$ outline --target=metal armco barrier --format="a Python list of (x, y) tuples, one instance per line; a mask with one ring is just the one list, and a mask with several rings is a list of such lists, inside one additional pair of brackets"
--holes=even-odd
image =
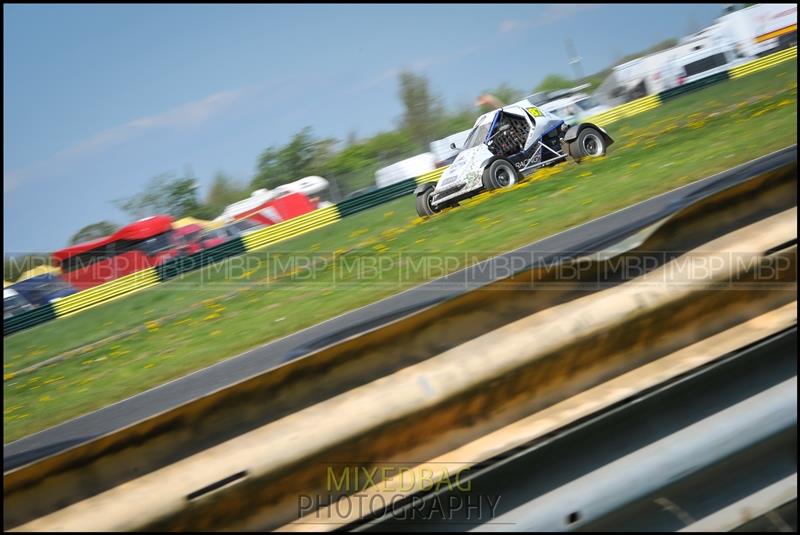
[(29, 328), (56, 318), (57, 317), (53, 303), (48, 303), (33, 310), (15, 316), (7, 320), (3, 320), (4, 336)]
[(729, 75), (728, 71), (724, 71), (683, 85), (670, 89), (659, 94), (660, 100), (663, 102), (682, 95), (686, 93), (729, 79)]
[(342, 219), (343, 218), (379, 205), (399, 197), (412, 193), (415, 188), (417, 183), (415, 178), (409, 178), (392, 185), (343, 201), (336, 205)]
[[(55, 303), (52, 312), (35, 310), (23, 313), (4, 323), (4, 336), (29, 328), (44, 322), (78, 312), (106, 301), (149, 287), (200, 267), (280, 242), (336, 222), (343, 218), (411, 193), (417, 185), (439, 180), (446, 166), (420, 176), (404, 180), (398, 183), (339, 203), (269, 227), (242, 238), (244, 250), (237, 239), (205, 252), (205, 254), (172, 261), (163, 266), (147, 269), (73, 295)], [(654, 95), (647, 96), (619, 106), (586, 120), (601, 126), (654, 109), (664, 102), (691, 91), (731, 78), (737, 78), (768, 68), (797, 56), (796, 46), (744, 64), (727, 71)]]
[(181, 274), (193, 271), (233, 256), (237, 256), (243, 254), (246, 250), (245, 244), (241, 238), (234, 239), (209, 249), (198, 252), (188, 256), (171, 260), (153, 268), (157, 274), (159, 281), (165, 281)]

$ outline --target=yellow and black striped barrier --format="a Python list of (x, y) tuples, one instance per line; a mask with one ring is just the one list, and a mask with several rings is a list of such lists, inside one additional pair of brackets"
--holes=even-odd
[(748, 75), (761, 70), (769, 68), (781, 62), (791, 59), (797, 58), (797, 47), (795, 46), (781, 51), (741, 65), (733, 68), (729, 70), (729, 75), (732, 79)]
[(605, 126), (619, 120), (651, 110), (661, 105), (661, 100), (658, 95), (652, 95), (637, 99), (602, 113), (589, 118), (586, 122), (590, 122), (600, 126)]
[(320, 209), (268, 227), (242, 237), (247, 252), (252, 251), (323, 227), (339, 221), (341, 217), (336, 205)]
[(420, 176), (415, 178), (416, 185), (420, 185), (429, 182), (433, 182), (437, 181), (441, 176), (448, 166), (444, 166), (433, 171)]
[(57, 317), (63, 317), (118, 297), (158, 284), (160, 279), (155, 268), (151, 267), (130, 274), (111, 281), (63, 298), (53, 303), (55, 311)]

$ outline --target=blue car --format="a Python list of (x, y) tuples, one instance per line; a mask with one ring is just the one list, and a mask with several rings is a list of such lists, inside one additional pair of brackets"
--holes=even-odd
[(77, 293), (77, 289), (70, 285), (59, 277), (51, 274), (43, 274), (21, 281), (15, 283), (9, 286), (34, 306), (40, 306), (48, 303), (54, 300), (68, 296)]

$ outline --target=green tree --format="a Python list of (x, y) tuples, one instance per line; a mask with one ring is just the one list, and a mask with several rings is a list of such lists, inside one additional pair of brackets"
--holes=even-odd
[(432, 94), (429, 88), (428, 80), (422, 75), (418, 75), (408, 71), (402, 71), (399, 76), (399, 94), (404, 110), (401, 120), (402, 128), (408, 132), (420, 148), (425, 148), (429, 142), (436, 138), (436, 125), (443, 113), (443, 109), (439, 99)]
[(565, 89), (573, 87), (577, 85), (576, 81), (570, 79), (560, 74), (549, 74), (534, 88), (533, 92), (548, 91), (553, 91), (561, 89)]
[(310, 175), (324, 175), (326, 164), (332, 155), (337, 141), (331, 138), (315, 139), (310, 127), (305, 127), (299, 132), (295, 134), (287, 144), (281, 147), (270, 147), (264, 150), (259, 157), (257, 164), (257, 172), (251, 183), (254, 188), (267, 188), (272, 189), (284, 183), (291, 182)]
[(182, 177), (177, 177), (171, 173), (164, 173), (152, 178), (143, 192), (126, 199), (112, 201), (117, 207), (134, 218), (138, 219), (149, 216), (167, 214), (179, 219), (187, 216), (202, 217), (207, 217), (207, 213), (198, 200), (198, 187), (197, 180), (190, 169), (187, 170)]
[(374, 182), (374, 173), (379, 168), (412, 155), (419, 153), (419, 148), (406, 130), (397, 130), (389, 132), (382, 132), (348, 146), (338, 152), (329, 159), (327, 163), (325, 176), (330, 180), (335, 180), (341, 195), (367, 186)]
[(101, 221), (83, 227), (72, 236), (69, 241), (70, 245), (81, 243), (95, 239), (110, 235), (118, 229), (120, 225), (107, 221)]
[(248, 187), (237, 183), (230, 177), (220, 170), (215, 174), (208, 192), (204, 205), (205, 210), (214, 217), (222, 212), (225, 207), (248, 196), (250, 192)]
[(463, 108), (443, 115), (437, 124), (436, 129), (436, 139), (440, 139), (445, 137), (471, 128), (476, 120), (477, 116), (473, 108)]

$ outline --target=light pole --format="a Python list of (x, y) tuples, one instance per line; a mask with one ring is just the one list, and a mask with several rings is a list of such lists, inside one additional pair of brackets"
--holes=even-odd
[(570, 65), (572, 65), (575, 72), (576, 80), (579, 80), (583, 78), (583, 74), (582, 67), (581, 63), (582, 59), (577, 53), (571, 39), (567, 38), (566, 41), (566, 46)]

